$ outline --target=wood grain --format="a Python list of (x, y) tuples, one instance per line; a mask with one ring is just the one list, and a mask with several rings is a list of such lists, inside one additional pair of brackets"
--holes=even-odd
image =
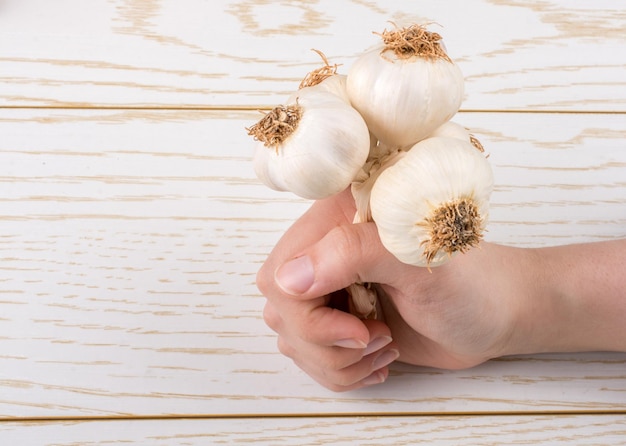
[(23, 446), (62, 446), (107, 444), (142, 445), (148, 444), (156, 446), (177, 444), (192, 445), (229, 445), (241, 442), (248, 444), (273, 445), (287, 444), (294, 445), (328, 444), (339, 445), (410, 445), (423, 444), (444, 446), (521, 444), (580, 445), (625, 445), (626, 421), (622, 415), (591, 416), (587, 415), (529, 415), (525, 416), (365, 417), (202, 419), (164, 420), (69, 421), (19, 423), (9, 422), (0, 423), (0, 438), (7, 444), (19, 444)]
[[(255, 180), (249, 159), (253, 143), (243, 129), (259, 116), (254, 112), (101, 110), (0, 110), (0, 276), (2, 350), (0, 354), (0, 414), (3, 418), (26, 417), (224, 414), (409, 413), (496, 411), (624, 410), (625, 354), (554, 355), (502, 359), (468, 371), (448, 372), (395, 365), (389, 382), (379, 388), (339, 396), (319, 388), (277, 352), (274, 337), (261, 319), (263, 300), (253, 284), (256, 270), (280, 235), (309, 203), (265, 188)], [(622, 173), (626, 165), (623, 124), (619, 116), (545, 114), (537, 117), (537, 126), (524, 114), (462, 113), (457, 120), (475, 130), (489, 152), (497, 180), (489, 237), (497, 242), (537, 246), (626, 236), (626, 189)]]
[(146, 0), (2, 0), (0, 8), (0, 445), (142, 444), (386, 444), (626, 444), (626, 353), (550, 354), (501, 358), (466, 371), (445, 371), (394, 364), (385, 385), (339, 395), (321, 388), (276, 350), (276, 337), (262, 322), (263, 299), (255, 287), (255, 272), (286, 228), (310, 205), (308, 201), (266, 189), (255, 179), (250, 160), (253, 143), (243, 130), (260, 118), (256, 109), (280, 104), (320, 59), (310, 48), (322, 50), (345, 74), (358, 54), (378, 40), (372, 32), (407, 22), (432, 22), (465, 75), (466, 97), (456, 121), (472, 129), (488, 150), (496, 178), (488, 240), (518, 246), (542, 246), (626, 237), (626, 77), (626, 1), (574, 2), (563, 0), (384, 1)]
[(298, 2), (170, 0), (93, 0), (87, 9), (81, 0), (64, 0), (60, 3), (41, 0), (4, 0), (0, 12), (0, 107), (185, 107), (214, 108), (233, 107), (254, 108), (282, 103), (309, 70), (319, 67), (320, 59), (310, 48), (321, 50), (346, 73), (356, 56), (378, 41), (373, 33), (391, 27), (390, 20), (401, 25), (410, 22), (437, 22), (432, 26), (444, 36), (448, 50), (466, 76), (465, 110), (626, 111), (625, 51), (626, 3), (622, 0), (598, 0), (591, 3), (550, 0), (538, 2), (477, 0), (471, 2), (335, 1)]

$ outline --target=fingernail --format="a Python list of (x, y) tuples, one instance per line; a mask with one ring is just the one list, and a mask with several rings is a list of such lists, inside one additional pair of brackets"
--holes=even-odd
[(278, 285), (285, 293), (293, 295), (300, 295), (307, 291), (312, 285), (314, 281), (314, 269), (311, 261), (308, 256), (302, 256), (289, 261), (280, 266), (275, 273), (275, 280)]
[(367, 377), (362, 380), (361, 383), (365, 386), (369, 386), (379, 384), (385, 381), (386, 378), (384, 373), (381, 371), (377, 370)]
[(369, 343), (363, 353), (363, 357), (377, 351), (392, 342), (392, 338), (389, 336), (383, 336), (376, 338)]
[(367, 346), (364, 342), (357, 339), (342, 339), (335, 342), (334, 346), (345, 348), (356, 349), (363, 349)]
[(373, 361), (372, 366), (372, 370), (378, 370), (390, 364), (396, 360), (399, 356), (399, 351), (395, 349), (391, 349), (382, 353)]

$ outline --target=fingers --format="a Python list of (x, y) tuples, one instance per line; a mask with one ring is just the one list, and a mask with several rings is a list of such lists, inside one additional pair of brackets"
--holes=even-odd
[[(275, 279), (276, 272), (282, 263), (293, 258), (310, 246), (314, 246), (329, 232), (336, 228), (350, 223), (355, 212), (350, 190), (326, 200), (317, 201), (284, 235), (257, 274), (256, 283), (259, 290), (272, 304), (269, 308), (273, 307), (283, 322), (279, 327), (275, 326), (276, 320), (270, 311), (266, 311), (266, 321), (279, 335), (286, 332), (323, 345), (332, 345), (336, 340), (341, 340), (344, 346), (355, 346), (361, 348), (370, 341), (368, 331), (358, 319), (346, 313), (328, 307), (330, 296), (340, 288), (316, 295), (309, 293), (307, 300), (296, 300), (279, 286)], [(291, 265), (292, 273), (286, 272), (295, 277), (312, 273), (305, 257), (303, 262), (297, 257)], [(321, 326), (326, 327), (320, 331), (312, 327)]]
[[(389, 328), (381, 321), (363, 321), (340, 309), (336, 301), (342, 290), (353, 283), (361, 281), (377, 281), (374, 271), (381, 266), (381, 259), (390, 259), (384, 264), (390, 272), (398, 263), (383, 249), (374, 224), (350, 224), (354, 213), (354, 205), (350, 192), (346, 192), (337, 197), (317, 202), (287, 231), (257, 274), (257, 287), (268, 300), (264, 312), (266, 324), (277, 333), (279, 350), (321, 384), (335, 391), (349, 390), (382, 382), (388, 377), (388, 364), (399, 357), (397, 345), (393, 342)], [(383, 278), (386, 273), (382, 272), (378, 277)]]
[(390, 329), (381, 321), (363, 321), (344, 311), (328, 306), (331, 300), (330, 295), (325, 297), (302, 300), (291, 297), (284, 299), (268, 299), (264, 311), (265, 323), (278, 334), (278, 347), (280, 352), (289, 357), (304, 371), (319, 383), (333, 391), (346, 391), (383, 382), (387, 379), (388, 373), (387, 365), (396, 359), (399, 355), (397, 347), (393, 344)]
[[(340, 339), (331, 340), (328, 336), (323, 335), (324, 343), (313, 341), (319, 337), (313, 336), (307, 338), (298, 336), (288, 330), (281, 330), (284, 326), (279, 316), (269, 304), (266, 308), (264, 313), (269, 326), (279, 329), (278, 347), (280, 352), (291, 359), (303, 370), (320, 384), (334, 391), (347, 391), (384, 382), (388, 376), (388, 365), (399, 357), (398, 349), (392, 340), (388, 327), (380, 321), (358, 321), (365, 326), (371, 338), (369, 345), (358, 348), (347, 348), (340, 346), (344, 340)], [(322, 322), (318, 328), (323, 329), (328, 327)]]
[(369, 355), (364, 357), (358, 362), (345, 368), (337, 370), (329, 366), (324, 367), (316, 364), (302, 363), (297, 360), (293, 361), (297, 365), (316, 381), (320, 384), (329, 389), (336, 392), (344, 392), (379, 384), (385, 382), (389, 375), (389, 370), (388, 365), (397, 359), (399, 354), (397, 349), (390, 349), (382, 352)]
[(319, 298), (306, 301), (293, 300), (285, 301), (268, 300), (264, 310), (264, 320), (269, 327), (291, 343), (295, 345), (311, 344), (326, 347), (340, 347), (350, 349), (364, 349), (370, 341), (370, 334), (366, 326), (356, 317), (343, 311), (327, 306), (328, 298)]

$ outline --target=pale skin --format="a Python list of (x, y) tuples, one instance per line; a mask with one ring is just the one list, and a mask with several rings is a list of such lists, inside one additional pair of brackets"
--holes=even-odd
[[(278, 335), (278, 349), (321, 385), (335, 391), (345, 391), (385, 382), (390, 362), (397, 360), (411, 364), (448, 369), (468, 368), (500, 356), (548, 352), (626, 351), (626, 239), (542, 248), (516, 248), (485, 242), (465, 254), (457, 255), (444, 265), (429, 270), (400, 263), (381, 245), (374, 223), (351, 224), (355, 208), (350, 192), (346, 191), (338, 196), (316, 202), (283, 236), (257, 274), (257, 286), (267, 300), (264, 312), (265, 321)], [(345, 296), (340, 290), (355, 282), (379, 283), (381, 308), (378, 320), (363, 321), (341, 309)]]

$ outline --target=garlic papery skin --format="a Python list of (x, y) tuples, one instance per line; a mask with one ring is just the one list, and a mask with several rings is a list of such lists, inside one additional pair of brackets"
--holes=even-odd
[(287, 102), (294, 102), (296, 97), (304, 90), (319, 91), (331, 93), (341, 99), (346, 103), (350, 104), (346, 86), (347, 82), (347, 75), (335, 74), (326, 78), (317, 84), (309, 86), (301, 87), (301, 89), (290, 96)]
[(401, 150), (387, 151), (381, 152), (382, 154), (378, 156), (372, 156), (372, 149), (370, 149), (370, 157), (366, 163), (355, 178), (351, 186), (351, 190), (356, 206), (356, 211), (353, 223), (359, 223), (372, 221), (370, 202), (371, 192), (378, 178), (385, 169), (393, 165), (407, 153)]
[(478, 139), (465, 127), (457, 123), (452, 121), (448, 121), (436, 129), (430, 136), (431, 137), (441, 136), (457, 138), (462, 140), (469, 141), (475, 148), (481, 152), (484, 152), (484, 148)]
[(373, 187), (370, 199), (372, 217), (378, 228), (379, 235), (384, 247), (401, 261), (410, 265), (432, 267), (440, 265), (456, 253), (466, 251), (481, 242), (489, 213), (489, 201), (493, 186), (493, 175), (490, 165), (484, 155), (469, 142), (457, 138), (443, 137), (431, 137), (416, 143), (407, 153), (392, 166), (388, 167), (378, 178)]
[(435, 55), (427, 49), (423, 52), (408, 53), (394, 50), (388, 44), (382, 43), (367, 51), (355, 60), (348, 73), (347, 90), (352, 105), (361, 113), (373, 134), (388, 146), (403, 147), (410, 146), (427, 137), (438, 127), (451, 118), (459, 109), (464, 95), (464, 85), (463, 76), (458, 66), (447, 57), (436, 33), (430, 33), (415, 25), (398, 31), (418, 29), (426, 33), (430, 43), (430, 49), (437, 49)]
[(299, 86), (299, 90), (306, 89), (319, 90), (329, 92), (339, 97), (349, 104), (350, 102), (347, 93), (346, 84), (347, 76), (338, 74), (338, 64), (331, 65), (325, 55), (319, 50), (313, 49), (321, 58), (325, 62), (323, 66), (308, 73), (301, 82)]
[[(266, 185), (274, 190), (289, 191), (305, 199), (322, 199), (340, 192), (349, 186), (367, 159), (370, 147), (369, 131), (364, 121), (358, 112), (348, 104), (333, 94), (320, 91), (307, 91), (303, 89), (287, 105), (277, 107), (247, 131), (259, 141), (256, 147), (253, 159), (253, 166), (258, 178)], [(273, 129), (286, 131), (275, 139), (271, 135)], [(287, 123), (288, 116), (297, 116), (294, 122)]]
[(447, 121), (432, 132), (428, 137), (450, 137), (468, 141), (470, 141), (470, 134), (469, 130), (465, 127), (455, 122), (451, 121)]

